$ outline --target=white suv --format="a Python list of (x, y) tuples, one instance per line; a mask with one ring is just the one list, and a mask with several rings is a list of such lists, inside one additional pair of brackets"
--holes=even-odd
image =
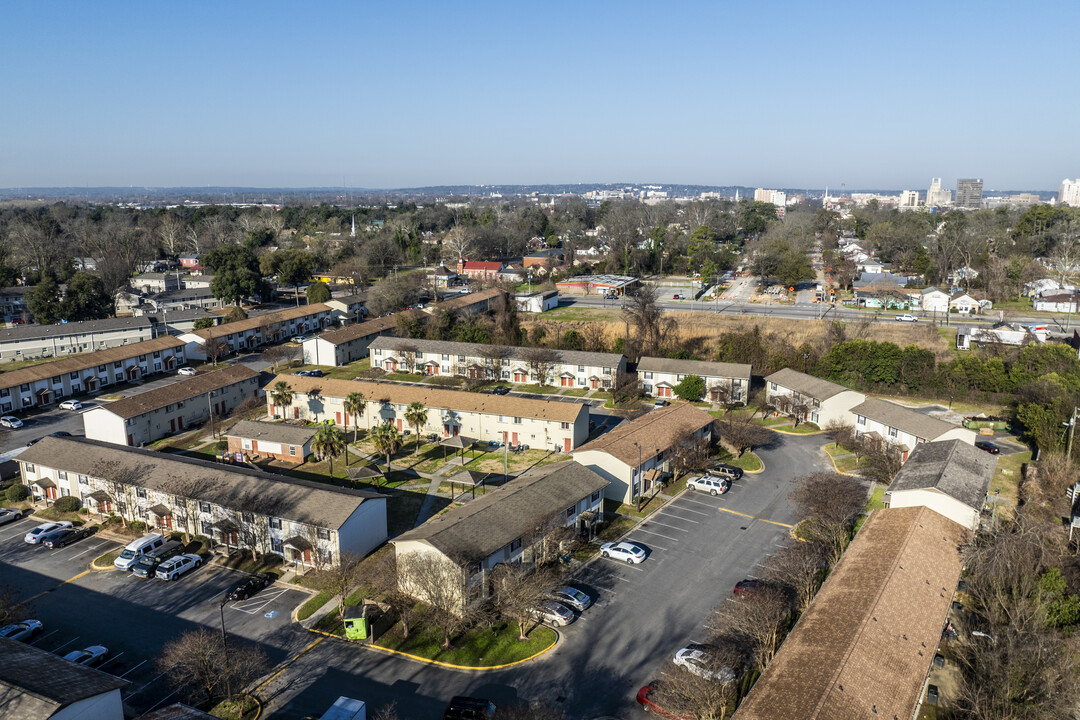
[(696, 491), (706, 491), (715, 496), (727, 492), (731, 486), (731, 480), (707, 474), (695, 479), (688, 480), (687, 487)]
[(182, 575), (200, 566), (203, 561), (199, 555), (195, 554), (182, 554), (166, 560), (159, 565), (156, 571), (156, 575), (157, 579), (169, 581), (176, 580)]

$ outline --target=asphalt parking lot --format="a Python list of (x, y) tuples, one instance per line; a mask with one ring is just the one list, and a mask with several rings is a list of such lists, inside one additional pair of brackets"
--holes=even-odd
[[(62, 654), (94, 644), (103, 645), (111, 652), (100, 668), (132, 683), (123, 696), (132, 711), (143, 712), (178, 699), (154, 663), (163, 645), (183, 633), (201, 627), (221, 631), (220, 601), (225, 590), (243, 576), (238, 572), (214, 566), (202, 566), (174, 582), (146, 580), (118, 570), (90, 571), (88, 565), (95, 557), (120, 547), (119, 543), (94, 536), (57, 551), (24, 543), (21, 537), (38, 522), (26, 519), (0, 527), (0, 576), (5, 584), (19, 589), (21, 599), (31, 599), (34, 617), (44, 623), (44, 632), (31, 643), (41, 649)], [(292, 609), (308, 596), (304, 592), (273, 585), (248, 600), (227, 604), (223, 611), (229, 642), (247, 641), (261, 645), (273, 665), (281, 662), (311, 641), (309, 636), (290, 623)]]

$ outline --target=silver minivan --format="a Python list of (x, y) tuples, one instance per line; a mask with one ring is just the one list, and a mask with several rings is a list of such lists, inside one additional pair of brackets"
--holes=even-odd
[(121, 570), (129, 570), (144, 556), (159, 548), (165, 544), (165, 539), (160, 533), (150, 533), (128, 544), (118, 557), (114, 561), (114, 567)]

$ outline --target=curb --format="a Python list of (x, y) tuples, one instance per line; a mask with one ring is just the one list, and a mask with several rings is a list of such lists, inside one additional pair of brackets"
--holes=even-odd
[(821, 450), (829, 459), (835, 473), (846, 476), (851, 477), (863, 478), (864, 476), (855, 473), (851, 473), (839, 470), (836, 465), (834, 458), (825, 451), (825, 447), (827, 447), (828, 443), (824, 444), (826, 445), (821, 446)]
[[(547, 653), (556, 647), (561, 642), (561, 635), (557, 629), (549, 628), (555, 633), (556, 637), (553, 643), (535, 654), (517, 661), (499, 665), (482, 667), (462, 666), (435, 660), (429, 659), (403, 652), (370, 644), (362, 646), (368, 649), (392, 655), (403, 657), (417, 662), (461, 671), (480, 672), (494, 671), (513, 667), (533, 660)], [(335, 638), (342, 639), (338, 636), (332, 635), (323, 631), (311, 630), (310, 632)]]
[(765, 426), (761, 426), (774, 432), (781, 434), (793, 436), (805, 436), (807, 437), (816, 435), (825, 434), (830, 431), (824, 430), (820, 430), (811, 432), (803, 433), (788, 431)]
[(761, 465), (760, 469), (754, 470), (747, 470), (743, 469), (743, 474), (758, 474), (763, 473), (766, 467), (764, 461), (757, 454), (752, 451), (748, 451), (755, 455)]

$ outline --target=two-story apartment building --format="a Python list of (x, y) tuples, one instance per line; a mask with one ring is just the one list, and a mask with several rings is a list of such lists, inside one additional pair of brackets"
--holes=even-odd
[(428, 305), (424, 312), (431, 313), (438, 309), (444, 310), (459, 316), (467, 316), (480, 314), (492, 310), (492, 303), (506, 295), (500, 288), (489, 288), (481, 291), (463, 294), (455, 298)]
[[(419, 430), (421, 434), (433, 433), (443, 437), (462, 436), (483, 442), (498, 441), (514, 444), (526, 444), (533, 448), (549, 448), (568, 453), (584, 442), (588, 435), (589, 412), (586, 404), (483, 394), (418, 385), (342, 380), (295, 376), (278, 376), (265, 386), (269, 417), (282, 416), (319, 422), (329, 420), (339, 425), (345, 425), (344, 399), (352, 392), (359, 392), (367, 401), (366, 411), (358, 418), (358, 426), (365, 429), (391, 422), (401, 431), (417, 431), (405, 419), (406, 408), (413, 402), (419, 402), (428, 409), (427, 423)], [(295, 393), (290, 407), (275, 407), (272, 395), (273, 385), (283, 380)], [(352, 425), (357, 419), (348, 416), (348, 424)]]
[(86, 439), (45, 437), (18, 457), (22, 482), (28, 486), (36, 499), (52, 499), (68, 495), (80, 498), (91, 513), (102, 515), (116, 513), (129, 520), (142, 520), (151, 528), (205, 535), (228, 549), (250, 549), (260, 553), (275, 553), (300, 564), (336, 564), (344, 551), (364, 556), (386, 541), (386, 496), (276, 475), (252, 469)]
[(367, 294), (362, 292), (334, 297), (324, 303), (334, 311), (334, 321), (342, 325), (361, 322), (367, 314), (366, 303)]
[(875, 398), (868, 398), (851, 409), (854, 419), (854, 430), (859, 435), (870, 435), (897, 449), (901, 454), (901, 462), (905, 461), (918, 444), (955, 439), (973, 445), (976, 438), (975, 432), (889, 401)]
[(133, 276), (129, 282), (130, 286), (138, 291), (150, 294), (169, 292), (181, 289), (182, 288), (179, 272), (148, 272)]
[(200, 426), (211, 418), (224, 416), (246, 399), (260, 396), (262, 392), (259, 381), (260, 374), (243, 365), (233, 365), (197, 375), (90, 409), (82, 414), (85, 435), (89, 438), (122, 445), (143, 446), (170, 435)]
[[(565, 461), (531, 469), (500, 487), (446, 512), (392, 540), (400, 568), (408, 568), (409, 558), (421, 558), (427, 562), (446, 563), (457, 571), (449, 574), (460, 593), (460, 611), (488, 597), (489, 576), (498, 565), (532, 564), (554, 556), (558, 549), (559, 535), (574, 535), (563, 530), (569, 527), (586, 536), (592, 527), (602, 519), (602, 495), (608, 481), (595, 472), (574, 461)], [(399, 573), (399, 587), (420, 600), (427, 600), (422, 590), (410, 582), (407, 569)]]
[(5, 414), (52, 404), (64, 397), (85, 393), (93, 393), (115, 384), (138, 381), (146, 376), (176, 369), (185, 363), (185, 343), (176, 337), (162, 336), (155, 339), (94, 352), (71, 356), (7, 372), (0, 373), (0, 413)]
[(335, 366), (341, 366), (367, 357), (368, 344), (376, 338), (395, 334), (397, 327), (397, 316), (373, 318), (364, 322), (352, 324), (339, 329), (329, 330), (316, 337), (307, 339), (303, 344), (304, 362), (308, 364)]
[(747, 364), (724, 363), (649, 357), (641, 357), (637, 365), (637, 373), (644, 393), (654, 397), (671, 398), (674, 394), (674, 389), (687, 375), (701, 377), (705, 384), (703, 395), (699, 398), (729, 404), (746, 403), (749, 393), (751, 377), (751, 366)]
[[(626, 358), (620, 354), (562, 350), (549, 350), (550, 358), (541, 362), (531, 360), (531, 348), (387, 337), (372, 339), (368, 346), (371, 365), (391, 372), (414, 372), (430, 375), (460, 376), (475, 379), (495, 379), (517, 384), (542, 382), (548, 385), (570, 387), (607, 388), (613, 386), (620, 372), (626, 371)], [(536, 374), (543, 371), (542, 379)]]
[(323, 329), (331, 324), (333, 310), (324, 304), (318, 303), (266, 313), (218, 326), (183, 334), (179, 338), (189, 344), (189, 353), (195, 358), (206, 359), (206, 343), (212, 340), (222, 343), (228, 353), (252, 350), (266, 344), (285, 342), (295, 336)]
[(798, 416), (799, 420), (812, 422), (823, 428), (834, 422), (850, 423), (853, 419), (851, 409), (866, 399), (864, 395), (839, 385), (789, 368), (784, 368), (766, 377), (766, 397), (778, 411), (787, 415)]
[(62, 356), (90, 352), (150, 340), (160, 333), (152, 319), (125, 317), (45, 325), (27, 324), (0, 330), (0, 362)]

